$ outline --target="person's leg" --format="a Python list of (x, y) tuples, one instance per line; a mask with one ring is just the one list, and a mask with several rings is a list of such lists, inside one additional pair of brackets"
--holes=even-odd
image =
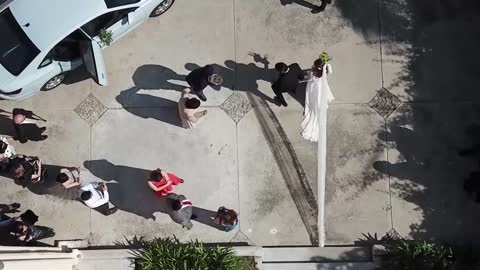
[(107, 203), (93, 209), (106, 216), (107, 216), (114, 213), (119, 209), (115, 207), (110, 208), (109, 205), (108, 201)]
[(279, 101), (281, 105), (285, 106), (286, 108), (288, 105), (285, 100), (283, 94), (280, 90), (274, 90), (275, 95), (276, 95), (275, 99)]
[(312, 8), (311, 13), (315, 14), (318, 13), (319, 13), (325, 10), (327, 5), (327, 4), (331, 4), (332, 0), (321, 0), (322, 2), (320, 6), (315, 6), (317, 7)]
[(192, 91), (193, 93), (197, 95), (200, 99), (201, 100), (205, 102), (206, 100), (207, 102), (207, 99), (203, 92), (203, 90), (199, 91)]

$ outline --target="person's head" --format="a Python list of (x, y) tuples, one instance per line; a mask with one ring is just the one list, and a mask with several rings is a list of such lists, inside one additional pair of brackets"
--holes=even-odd
[(320, 58), (314, 61), (314, 67), (319, 68), (317, 69), (321, 69), (323, 67), (324, 63), (324, 61)]
[(23, 178), (25, 173), (25, 169), (22, 163), (14, 163), (11, 169), (12, 174), (15, 179), (21, 179)]
[(189, 109), (195, 109), (199, 107), (200, 105), (200, 101), (198, 99), (194, 98), (190, 98), (185, 101), (185, 107)]
[(3, 141), (0, 140), (0, 154), (4, 154), (6, 151), (8, 147), (8, 144)]
[(230, 211), (226, 211), (223, 217), (223, 220), (226, 225), (234, 225), (236, 223), (237, 219), (237, 213), (235, 211), (231, 210)]
[(281, 73), (283, 73), (287, 72), (288, 68), (288, 67), (285, 63), (281, 62), (275, 64), (275, 70)]
[(172, 199), (171, 204), (172, 209), (175, 211), (177, 211), (181, 209), (182, 207), (181, 201), (180, 201), (176, 199)]
[(23, 123), (24, 119), (25, 121), (25, 116), (21, 114), (17, 114), (13, 116), (13, 121), (15, 124), (19, 124)]
[(149, 180), (154, 182), (158, 182), (162, 180), (163, 177), (161, 173), (162, 172), (161, 169), (157, 169), (153, 171), (152, 171), (150, 175), (150, 179)]
[(223, 78), (218, 74), (213, 74), (208, 77), (209, 84), (210, 83), (217, 86), (222, 84), (223, 82)]
[(56, 181), (60, 183), (64, 183), (69, 180), (69, 177), (64, 173), (59, 173), (57, 176)]
[(15, 221), (13, 226), (14, 228), (14, 233), (17, 234), (23, 234), (25, 232), (26, 226), (23, 222), (19, 221)]
[(315, 60), (312, 69), (313, 74), (317, 77), (321, 77), (322, 75), (322, 70), (325, 63), (324, 62), (320, 57), (319, 59)]
[(92, 192), (90, 191), (83, 191), (80, 196), (80, 198), (84, 201), (85, 201), (89, 200), (92, 196)]

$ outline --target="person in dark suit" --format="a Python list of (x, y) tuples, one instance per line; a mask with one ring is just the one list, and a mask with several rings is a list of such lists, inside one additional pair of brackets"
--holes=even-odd
[(44, 140), (49, 136), (41, 134), (47, 129), (44, 127), (40, 128), (37, 124), (27, 119), (28, 118), (35, 120), (41, 120), (37, 117), (34, 117), (34, 112), (19, 108), (14, 108), (12, 114), (12, 121), (13, 125), (16, 135), (14, 138), (15, 139), (22, 143), (26, 143), (28, 140), (35, 141), (40, 141)]
[(223, 79), (220, 75), (215, 73), (214, 67), (211, 65), (206, 65), (206, 66), (194, 70), (189, 73), (186, 77), (186, 81), (191, 86), (192, 92), (196, 94), (202, 101), (207, 101), (207, 97), (203, 94), (203, 90), (209, 85), (215, 85), (217, 86), (223, 84)]
[(296, 94), (296, 90), (301, 81), (304, 80), (305, 74), (297, 63), (294, 63), (288, 66), (284, 62), (280, 62), (275, 65), (275, 70), (280, 73), (278, 78), (272, 85), (272, 89), (276, 95), (274, 99), (281, 105), (287, 107), (288, 105), (283, 97), (283, 93), (288, 92), (293, 93), (291, 94)]

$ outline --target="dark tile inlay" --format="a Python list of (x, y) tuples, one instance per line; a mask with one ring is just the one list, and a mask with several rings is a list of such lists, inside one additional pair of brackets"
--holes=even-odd
[(381, 116), (386, 119), (396, 110), (401, 103), (400, 99), (396, 96), (384, 88), (381, 88), (369, 103), (369, 106), (375, 110)]

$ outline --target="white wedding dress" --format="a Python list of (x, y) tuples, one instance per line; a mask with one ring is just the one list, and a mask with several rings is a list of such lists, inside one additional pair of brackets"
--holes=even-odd
[(306, 96), (304, 114), (304, 118), (301, 124), (303, 130), (302, 135), (304, 139), (316, 142), (320, 139), (326, 143), (326, 128), (328, 104), (335, 99), (328, 84), (327, 75), (332, 74), (332, 69), (330, 64), (326, 64), (323, 68), (321, 78), (317, 78), (310, 73), (306, 89)]

